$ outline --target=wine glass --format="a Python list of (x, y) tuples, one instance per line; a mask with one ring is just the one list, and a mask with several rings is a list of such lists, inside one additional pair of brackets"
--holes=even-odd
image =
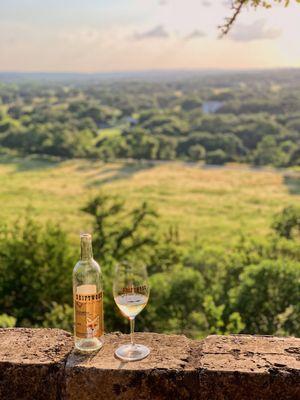
[(143, 345), (134, 343), (134, 328), (135, 318), (145, 307), (148, 301), (150, 289), (149, 287), (147, 271), (145, 266), (137, 263), (122, 262), (116, 266), (113, 287), (113, 293), (115, 301), (122, 314), (130, 320), (130, 327), (131, 343), (121, 346), (115, 351), (115, 355), (120, 359), (124, 361), (135, 361), (140, 360), (148, 356), (150, 352), (149, 348)]

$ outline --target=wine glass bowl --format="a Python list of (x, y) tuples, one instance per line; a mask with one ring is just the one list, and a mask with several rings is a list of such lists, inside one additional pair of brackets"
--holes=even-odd
[(131, 339), (131, 343), (120, 347), (116, 350), (115, 355), (120, 359), (124, 361), (135, 361), (143, 359), (149, 355), (150, 351), (145, 345), (135, 344), (133, 339), (135, 318), (145, 307), (148, 301), (150, 292), (146, 267), (139, 263), (122, 262), (116, 266), (113, 287), (113, 293), (115, 301), (122, 314), (130, 320)]

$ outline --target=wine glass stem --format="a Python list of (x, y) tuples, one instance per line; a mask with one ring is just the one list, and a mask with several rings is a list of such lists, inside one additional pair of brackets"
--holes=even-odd
[(133, 340), (134, 332), (135, 319), (134, 317), (130, 317), (130, 331), (131, 345), (134, 346), (134, 338)]

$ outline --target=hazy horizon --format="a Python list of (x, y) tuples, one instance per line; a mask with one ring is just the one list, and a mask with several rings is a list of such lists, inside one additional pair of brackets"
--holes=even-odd
[(167, 68), (156, 68), (129, 70), (112, 70), (108, 71), (104, 70), (94, 71), (81, 71), (63, 70), (59, 71), (43, 70), (0, 70), (0, 74), (5, 74), (28, 75), (41, 74), (58, 75), (58, 74), (65, 75), (97, 75), (104, 74), (102, 75), (117, 74), (136, 74), (159, 73), (175, 72), (182, 73), (219, 73), (242, 72), (248, 72), (281, 71), (296, 70), (300, 70), (300, 64), (299, 66), (269, 67), (235, 68)]
[(228, 70), (275, 69), (279, 68), (300, 67), (300, 49), (296, 40), (300, 32), (299, 18), (300, 12), (300, 5), (292, 4), (287, 8), (278, 5), (269, 10), (245, 10), (227, 37), (220, 40), (218, 28), (231, 13), (228, 0), (143, 0), (116, 0), (112, 2), (108, 0), (67, 0), (63, 2), (56, 0), (40, 2), (36, 0), (2, 0), (0, 20), (0, 70), (4, 72), (64, 72), (95, 73), (158, 70), (208, 70), (215, 69)]

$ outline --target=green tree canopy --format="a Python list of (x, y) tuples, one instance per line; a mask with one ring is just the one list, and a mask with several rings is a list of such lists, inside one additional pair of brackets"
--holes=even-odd
[(300, 207), (293, 206), (289, 206), (285, 208), (280, 212), (276, 215), (272, 226), (276, 233), (285, 238), (290, 239), (295, 235), (300, 235)]
[(0, 312), (15, 316), (17, 326), (29, 326), (43, 321), (45, 313), (49, 311), (52, 302), (57, 301), (64, 303), (71, 303), (71, 283), (70, 278), (74, 259), (74, 254), (65, 234), (59, 227), (49, 224), (44, 228), (31, 219), (27, 219), (22, 223), (14, 225), (10, 228), (2, 225), (0, 235), (0, 260), (1, 264), (0, 273)]
[(260, 264), (247, 266), (240, 277), (240, 286), (234, 290), (235, 294), (234, 306), (241, 316), (245, 326), (244, 331), (248, 333), (272, 334), (277, 333), (295, 334), (300, 335), (300, 306), (299, 302), (300, 284), (300, 263), (291, 261), (281, 260), (276, 261), (270, 260), (264, 260)]

